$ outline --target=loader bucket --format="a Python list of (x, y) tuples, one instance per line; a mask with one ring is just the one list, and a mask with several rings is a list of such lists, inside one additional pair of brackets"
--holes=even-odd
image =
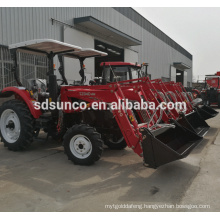
[(185, 128), (183, 128), (180, 124), (175, 121), (173, 121), (175, 128), (162, 128), (162, 133), (156, 135), (152, 132), (145, 128), (141, 130), (141, 132), (144, 138), (142, 143), (144, 163), (151, 168), (156, 168), (164, 164), (170, 163), (170, 162), (184, 158), (189, 155), (189, 154), (200, 142), (203, 138), (199, 136)]
[(212, 108), (208, 106), (204, 105), (200, 108), (201, 107), (198, 107), (198, 111), (200, 115), (201, 115), (204, 120), (206, 120), (214, 117), (219, 113), (216, 111)]
[(181, 119), (178, 120), (178, 123), (184, 127), (198, 135), (203, 136), (206, 134), (210, 127), (201, 116), (197, 111), (195, 111), (187, 115), (181, 114)]

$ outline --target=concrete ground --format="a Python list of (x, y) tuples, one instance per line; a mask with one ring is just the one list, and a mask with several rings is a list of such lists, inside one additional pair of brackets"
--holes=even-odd
[(161, 167), (156, 170), (144, 167), (141, 159), (129, 149), (127, 149), (121, 151), (105, 149), (101, 159), (94, 166), (79, 166), (72, 164), (64, 153), (61, 143), (57, 143), (51, 139), (46, 143), (42, 140), (38, 140), (33, 143), (30, 150), (22, 152), (13, 152), (6, 149), (1, 142), (0, 147), (0, 211), (220, 211), (220, 115), (207, 121), (211, 128), (200, 145), (185, 159), (168, 164)]

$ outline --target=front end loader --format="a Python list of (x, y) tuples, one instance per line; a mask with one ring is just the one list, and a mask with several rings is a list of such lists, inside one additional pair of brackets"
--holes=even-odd
[[(106, 138), (114, 143), (114, 149), (120, 149), (119, 142), (121, 146), (125, 146), (119, 141), (125, 139), (125, 144), (141, 157), (143, 157), (144, 163), (148, 166), (154, 168), (173, 161), (186, 157), (202, 139), (202, 137), (182, 126), (174, 119), (167, 116), (165, 111), (158, 108), (154, 111), (149, 109), (141, 110), (139, 116), (144, 113), (145, 117), (140, 119), (135, 113), (134, 109), (123, 109), (111, 110), (111, 103), (117, 103), (122, 102), (127, 99), (131, 101), (140, 103), (144, 96), (146, 101), (150, 100), (142, 88), (143, 87), (147, 87), (146, 81), (142, 84), (137, 83), (128, 81), (121, 82), (107, 83), (107, 81), (96, 84), (96, 81), (91, 81), (92, 86), (78, 86), (74, 88), (71, 86), (62, 87), (61, 94), (66, 94), (61, 97), (66, 102), (71, 101), (74, 99), (86, 101), (88, 108), (80, 113), (81, 122), (94, 126), (101, 135), (105, 143)], [(94, 101), (100, 103), (104, 101), (110, 109), (98, 109), (98, 111), (91, 111), (90, 107)], [(64, 146), (67, 152), (69, 152), (69, 158), (75, 162), (75, 159), (69, 149), (69, 142), (64, 140)], [(114, 135), (114, 129), (122, 135), (118, 141), (113, 142), (113, 137), (109, 138), (108, 136)], [(70, 53), (61, 55), (64, 57), (71, 57), (75, 59), (78, 58)], [(104, 125), (106, 113), (111, 116), (107, 124)], [(74, 111), (66, 111), (65, 114), (74, 114)], [(156, 95), (152, 94), (152, 101), (154, 96)], [(157, 107), (159, 107), (159, 103), (157, 102)], [(110, 124), (115, 126), (109, 127)], [(101, 117), (101, 121), (97, 119)], [(70, 140), (69, 135), (67, 140)], [(116, 124), (112, 122), (117, 122)]]
[(202, 104), (202, 99), (200, 98), (198, 98), (194, 100), (192, 100), (191, 96), (187, 93), (185, 89), (182, 85), (181, 83), (176, 83), (172, 81), (170, 82), (165, 82), (166, 87), (170, 89), (179, 99), (184, 100), (187, 104), (189, 111), (196, 110), (204, 120), (206, 120), (214, 117), (219, 113), (212, 108), (204, 105), (200, 105)]
[[(119, 62), (108, 62), (100, 64), (103, 66), (103, 75), (104, 81), (112, 82), (117, 81), (120, 83), (125, 82), (120, 79), (128, 79), (126, 83), (131, 83), (134, 87), (136, 82), (143, 83), (144, 81), (147, 85), (145, 86), (146, 94), (151, 94), (152, 100), (155, 100), (157, 99), (160, 102), (170, 102), (170, 101), (174, 103), (179, 102), (186, 102), (186, 111), (180, 111), (172, 110), (172, 115), (171, 113), (167, 114), (169, 118), (177, 120), (181, 125), (189, 129), (199, 135), (204, 136), (206, 132), (207, 132), (209, 128), (208, 124), (204, 120), (208, 117), (214, 117), (210, 113), (203, 119), (204, 113), (203, 115), (199, 114), (197, 108), (193, 107), (189, 100), (182, 94), (184, 93), (179, 91), (175, 88), (176, 84), (172, 82), (163, 83), (161, 79), (151, 80), (147, 79), (143, 80), (140, 78), (143, 77), (148, 76), (147, 71), (147, 65), (141, 65), (129, 63)], [(155, 99), (154, 97), (155, 94), (158, 97)], [(145, 71), (141, 70), (145, 67)]]
[[(111, 82), (127, 80), (135, 79), (143, 77), (151, 77), (151, 75), (149, 75), (147, 71), (148, 63), (144, 63), (140, 65), (136, 63), (120, 62), (104, 62), (100, 64), (103, 68), (103, 72), (102, 77), (104, 81)], [(185, 100), (187, 99), (188, 102), (190, 102), (189, 105), (192, 105), (193, 108), (196, 108), (204, 120), (214, 117), (219, 113), (209, 106), (205, 105), (201, 105), (201, 103), (202, 99), (200, 98), (193, 99), (191, 93), (186, 91), (186, 90), (181, 83), (168, 82), (164, 82), (165, 86), (170, 84), (171, 83), (175, 84), (178, 88), (183, 96), (185, 96)], [(201, 94), (203, 98), (204, 99), (206, 93), (205, 88)], [(213, 93), (213, 88), (208, 91), (209, 94)], [(215, 83), (215, 87), (217, 87), (219, 83)], [(212, 96), (208, 95), (209, 96), (206, 95), (206, 97), (214, 97), (212, 94)], [(211, 84), (211, 80), (207, 81), (208, 80), (205, 80)], [(209, 83), (204, 84), (207, 86), (208, 84)]]
[(204, 136), (207, 132), (209, 130), (209, 126), (205, 121), (203, 117), (200, 114), (197, 109), (192, 106), (191, 103), (187, 97), (181, 92), (176, 84), (172, 82), (168, 82), (164, 83), (161, 79), (157, 79), (155, 80), (151, 80), (151, 84), (155, 87), (155, 89), (162, 92), (167, 98), (170, 101), (174, 103), (176, 102), (185, 103), (187, 108), (183, 111), (179, 111), (179, 115), (181, 115), (181, 117), (178, 121), (182, 126), (186, 127), (199, 135)]
[[(97, 102), (99, 103), (104, 101), (111, 110), (112, 114), (112, 120), (116, 120), (118, 126), (125, 140), (128, 147), (129, 147), (144, 160), (144, 164), (152, 168), (156, 168), (164, 164), (186, 157), (202, 139), (202, 138), (186, 128), (182, 127), (179, 123), (172, 119), (170, 124), (163, 123), (159, 124), (160, 120), (163, 116), (164, 112), (159, 109), (156, 112), (160, 119), (156, 121), (152, 121), (153, 114), (150, 114), (146, 123), (139, 123), (134, 113), (131, 109), (126, 109), (120, 108), (116, 110), (111, 108), (111, 103), (115, 102), (118, 103), (127, 98), (119, 83), (115, 84), (99, 85), (95, 85), (91, 87), (85, 86), (78, 86), (73, 90), (72, 86), (68, 86), (62, 87), (62, 94), (65, 94), (62, 99), (66, 101), (71, 101), (73, 98), (86, 101), (89, 109), (93, 102)], [(68, 155), (69, 159), (76, 163), (76, 158), (71, 152), (75, 148), (71, 144), (69, 135), (67, 135), (67, 140), (64, 135), (64, 146)], [(96, 126), (98, 132), (104, 133), (106, 128), (103, 129)], [(87, 117), (83, 123), (90, 123)], [(84, 161), (77, 161), (77, 163), (84, 164)], [(105, 109), (99, 109), (99, 111), (110, 111)], [(94, 95), (88, 95), (91, 91)], [(68, 110), (67, 114), (72, 114)], [(85, 115), (87, 110), (84, 110)], [(87, 111), (88, 115), (90, 110)]]
[[(199, 99), (201, 100), (200, 102), (196, 102), (196, 101), (198, 98), (194, 100), (192, 98), (187, 92), (186, 90), (181, 83), (177, 83), (177, 86), (179, 86), (179, 91), (182, 91), (184, 95), (188, 98), (189, 102), (195, 107), (196, 107), (201, 116), (206, 120), (214, 117), (219, 114), (218, 113), (218, 112), (214, 110), (214, 109), (207, 105), (201, 105), (202, 100), (203, 101), (200, 97)], [(220, 105), (220, 98), (219, 100), (219, 107)]]

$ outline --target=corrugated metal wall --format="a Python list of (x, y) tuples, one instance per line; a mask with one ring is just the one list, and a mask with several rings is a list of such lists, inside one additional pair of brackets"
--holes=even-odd
[[(51, 18), (53, 18), (73, 25), (73, 18), (87, 16), (92, 16), (109, 25), (133, 37), (142, 41), (142, 46), (131, 47), (139, 53), (139, 62), (147, 62), (150, 64), (149, 68), (149, 72), (152, 76), (152, 78), (165, 77), (170, 77), (170, 70), (172, 62), (182, 62), (192, 67), (192, 61), (190, 58), (190, 54), (182, 48), (182, 47), (165, 35), (152, 25), (148, 27), (144, 22), (143, 17), (130, 8), (121, 8), (123, 9), (113, 8), (0, 8), (0, 44), (6, 45), (27, 40), (42, 38), (50, 38), (63, 41), (63, 25), (55, 22), (52, 26)], [(188, 70), (188, 81), (192, 82), (192, 70)]]
[(186, 56), (190, 59), (192, 59), (192, 55), (182, 47), (173, 40), (163, 32), (154, 25), (139, 14), (133, 9), (131, 8), (115, 7), (114, 9), (118, 11), (125, 16), (130, 19), (138, 25), (166, 43), (170, 46), (177, 50)]

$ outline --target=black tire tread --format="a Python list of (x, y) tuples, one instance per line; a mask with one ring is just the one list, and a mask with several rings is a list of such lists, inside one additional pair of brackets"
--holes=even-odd
[(9, 150), (16, 151), (28, 149), (28, 148), (33, 141), (34, 125), (34, 119), (29, 110), (26, 104), (19, 100), (15, 99), (14, 99), (3, 103), (0, 109), (0, 115), (1, 117), (2, 112), (7, 109), (12, 109), (15, 111), (19, 118), (21, 122), (21, 126), (23, 131), (21, 131), (22, 134), (16, 142), (11, 144), (12, 143), (8, 143), (2, 136), (0, 131), (0, 133), (2, 140), (4, 143), (6, 147), (8, 147)]
[[(101, 138), (101, 134), (97, 133), (95, 128), (85, 124), (76, 124), (67, 130), (66, 134), (65, 134), (63, 140), (64, 138), (63, 144), (64, 148), (69, 160), (70, 160), (75, 164), (86, 165), (90, 165), (99, 160), (103, 151), (103, 142)], [(73, 136), (73, 135), (77, 135), (75, 134), (82, 134), (86, 136), (88, 135), (93, 147), (92, 152), (89, 157), (82, 160), (77, 158), (73, 155), (72, 154), (69, 147), (69, 142)]]

